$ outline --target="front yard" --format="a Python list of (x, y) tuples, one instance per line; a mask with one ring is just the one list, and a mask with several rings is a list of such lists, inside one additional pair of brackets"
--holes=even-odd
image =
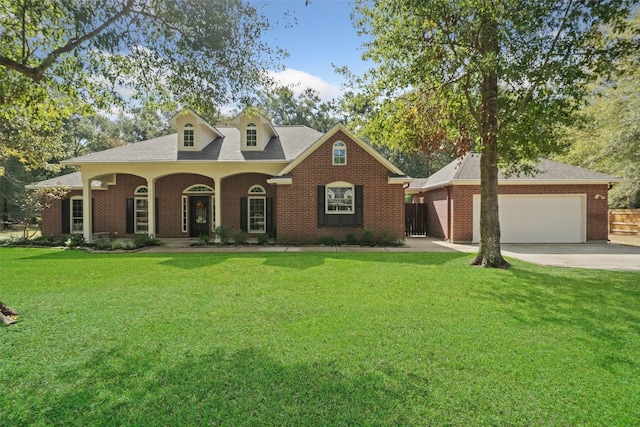
[(468, 267), (468, 253), (418, 253), (94, 254), (68, 250), (0, 248), (0, 300), (21, 312), (18, 324), (0, 327), (0, 412), (5, 425), (374, 425), (640, 425), (640, 277), (637, 273), (545, 268), (513, 260), (509, 271)]

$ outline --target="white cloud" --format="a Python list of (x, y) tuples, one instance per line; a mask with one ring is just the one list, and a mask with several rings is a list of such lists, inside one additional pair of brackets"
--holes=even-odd
[(299, 95), (307, 88), (312, 88), (318, 92), (321, 100), (328, 101), (341, 95), (343, 91), (337, 86), (327, 82), (321, 78), (300, 70), (288, 69), (278, 72), (272, 71), (268, 74), (278, 83), (292, 88), (295, 95)]

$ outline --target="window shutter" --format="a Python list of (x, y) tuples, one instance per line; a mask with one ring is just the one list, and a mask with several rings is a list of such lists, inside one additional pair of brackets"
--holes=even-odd
[(273, 198), (266, 198), (266, 231), (269, 237), (275, 237), (275, 231), (273, 202)]
[(157, 235), (159, 232), (159, 208), (158, 210), (159, 202), (159, 198), (156, 197), (155, 200), (155, 234)]
[(248, 230), (248, 199), (246, 198), (241, 198), (240, 201), (240, 229), (245, 232), (249, 231)]
[(91, 232), (94, 233), (95, 233), (95, 200), (93, 197), (91, 200), (91, 218), (92, 228)]
[(61, 201), (62, 208), (61, 209), (62, 224), (61, 225), (61, 234), (70, 234), (70, 223), (71, 219), (70, 204), (70, 199), (66, 198)]
[(358, 227), (363, 227), (363, 185), (355, 185), (355, 226)]
[(126, 234), (130, 234), (134, 233), (134, 199), (132, 198), (127, 198), (126, 201)]
[(325, 186), (317, 186), (317, 217), (318, 227), (323, 227), (326, 225), (325, 210)]

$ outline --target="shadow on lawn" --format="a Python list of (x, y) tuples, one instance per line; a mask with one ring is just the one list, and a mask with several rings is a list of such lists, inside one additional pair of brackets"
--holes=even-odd
[(246, 258), (251, 259), (264, 259), (264, 265), (276, 267), (304, 270), (323, 265), (329, 259), (335, 259), (360, 262), (387, 263), (402, 265), (403, 264), (427, 266), (432, 265), (443, 265), (462, 258), (471, 259), (468, 253), (459, 252), (391, 253), (331, 253), (317, 252), (295, 253), (177, 253), (169, 254), (165, 253), (151, 254), (142, 252), (120, 253), (89, 253), (79, 250), (44, 249), (45, 253), (34, 253), (20, 259), (27, 260), (82, 260), (92, 261), (125, 259), (129, 260), (137, 258), (150, 259), (158, 259), (159, 264), (187, 270), (202, 268), (217, 264), (221, 264), (230, 259)]
[[(617, 366), (624, 365), (634, 367), (639, 365), (638, 358), (633, 360), (628, 357), (628, 344), (640, 341), (640, 308), (637, 303), (640, 298), (640, 288), (637, 283), (639, 277), (636, 273), (622, 272), (601, 272), (586, 270), (551, 269), (542, 267), (522, 268), (515, 265), (508, 271), (517, 280), (516, 284), (512, 281), (476, 287), (473, 292), (477, 298), (494, 303), (502, 311), (531, 328), (553, 325), (560, 327), (567, 338), (585, 340), (588, 348), (598, 349), (601, 366), (611, 371), (615, 371)], [(574, 328), (578, 333), (571, 333)]]
[[(402, 403), (409, 389), (413, 387), (414, 400), (426, 398), (426, 391), (393, 377), (390, 382), (404, 385), (395, 389), (387, 385), (389, 378), (374, 373), (348, 377), (329, 361), (312, 365), (298, 364), (286, 365), (255, 349), (244, 349), (234, 353), (215, 347), (209, 354), (201, 355), (182, 354), (177, 361), (157, 362), (158, 355), (150, 352), (143, 357), (124, 356), (117, 351), (99, 353), (85, 365), (59, 375), (60, 387), (51, 386), (42, 398), (42, 404), (23, 414), (4, 414), (6, 423), (18, 425), (42, 424), (47, 425), (253, 425), (392, 425), (412, 424), (402, 411)], [(38, 387), (32, 391), (32, 395), (43, 396), (42, 390)]]

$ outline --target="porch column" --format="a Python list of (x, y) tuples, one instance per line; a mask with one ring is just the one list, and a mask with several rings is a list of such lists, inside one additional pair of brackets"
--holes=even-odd
[(155, 186), (156, 178), (147, 179), (148, 195), (147, 193), (148, 201), (148, 229), (147, 233), (149, 237), (153, 238), (155, 237), (156, 223), (156, 217), (155, 194)]
[(87, 243), (93, 243), (92, 232), (93, 227), (92, 220), (92, 196), (91, 187), (92, 179), (85, 179), (83, 176), (83, 196), (82, 200), (83, 212), (83, 237)]
[(221, 204), (222, 197), (221, 192), (221, 178), (219, 177), (214, 178), (215, 210), (215, 220), (214, 229), (222, 225), (221, 209), (222, 202)]

